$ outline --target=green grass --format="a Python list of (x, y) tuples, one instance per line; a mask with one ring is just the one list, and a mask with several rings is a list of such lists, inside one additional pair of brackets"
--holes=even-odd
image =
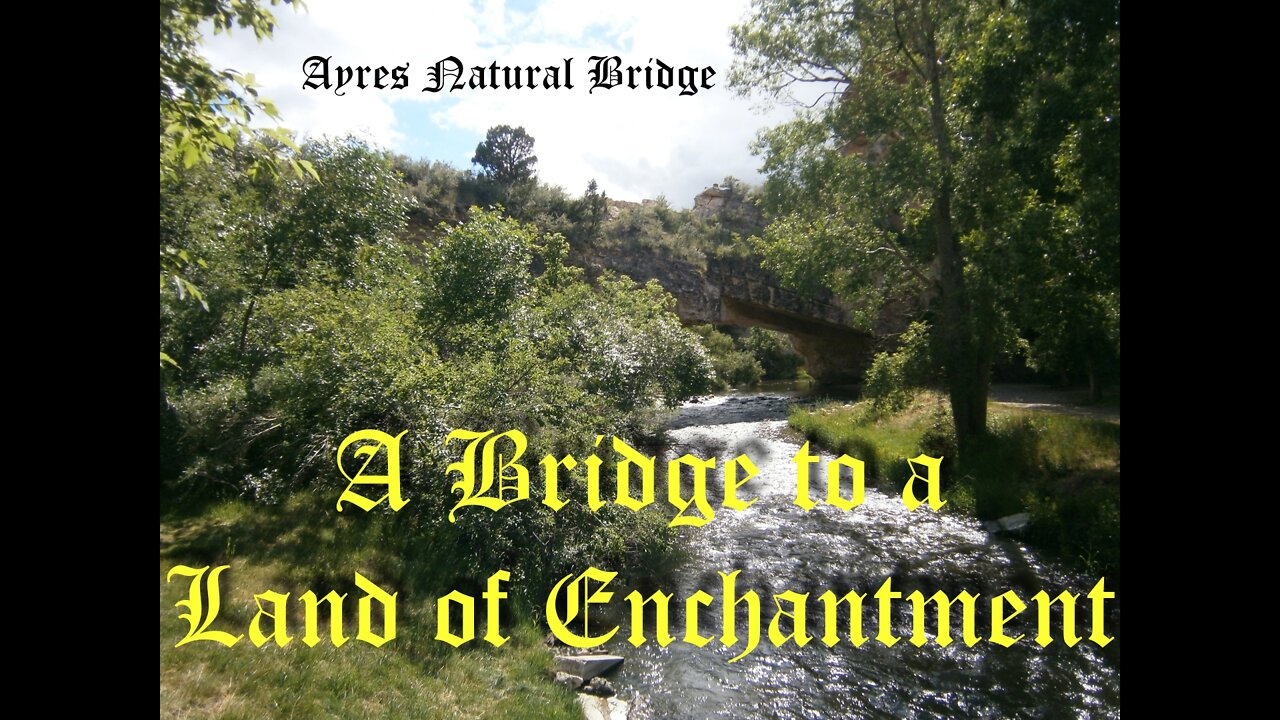
[[(160, 523), (160, 717), (165, 718), (561, 718), (577, 720), (582, 716), (573, 695), (549, 681), (546, 675), (551, 656), (534, 621), (517, 609), (505, 629), (512, 639), (499, 649), (478, 639), (458, 650), (435, 640), (435, 594), (422, 589), (447, 582), (447, 559), (405, 557), (393, 539), (390, 516), (325, 512), (332, 507), (318, 496), (302, 492), (274, 509), (236, 501), (213, 505), (194, 517), (166, 519)], [(268, 590), (290, 593), (289, 630), (294, 640), (284, 648), (254, 646), (247, 636), (231, 648), (205, 641), (174, 648), (189, 627), (174, 604), (186, 597), (190, 580), (176, 577), (168, 584), (164, 577), (175, 564), (194, 566), (230, 564), (221, 577), (223, 608), (212, 628), (242, 634), (257, 610), (252, 594)], [(356, 569), (389, 592), (397, 592), (397, 638), (379, 649), (355, 640), (355, 605), (362, 593), (353, 588)], [(346, 594), (348, 642), (338, 649), (328, 643), (326, 612), (321, 614), (321, 643), (312, 649), (301, 642), (302, 616), (296, 597), (310, 588), (322, 597), (331, 589)], [(483, 601), (477, 596), (479, 624)]]
[(921, 452), (944, 457), (943, 481), (948, 510), (973, 513), (984, 520), (1026, 511), (1033, 515), (1027, 539), (1038, 548), (1087, 570), (1119, 581), (1120, 483), (1119, 479), (1120, 425), (1092, 419), (990, 405), (987, 438), (968, 458), (957, 458), (948, 402), (936, 392), (920, 392), (903, 411), (886, 413), (875, 410), (869, 401), (826, 404), (813, 409), (796, 409), (789, 418), (791, 426), (825, 449), (865, 460), (869, 475), (893, 490), (899, 490), (911, 474), (905, 460)]
[(810, 410), (796, 408), (790, 415), (789, 424), (815, 443), (832, 452), (846, 454), (864, 461), (867, 465), (868, 476), (899, 488), (911, 474), (905, 459), (924, 451), (945, 457), (953, 453), (944, 445), (936, 442), (928, 449), (924, 443), (926, 436), (932, 439), (931, 430), (944, 419), (947, 408), (945, 400), (935, 393), (921, 393), (904, 411), (891, 414), (878, 413), (868, 401), (850, 404), (829, 403)]

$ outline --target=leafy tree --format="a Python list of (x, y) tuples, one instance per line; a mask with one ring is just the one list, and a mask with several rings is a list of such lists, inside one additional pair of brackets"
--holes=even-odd
[[(209, 21), (215, 33), (230, 32), (232, 27), (250, 28), (258, 40), (270, 37), (274, 29), (275, 17), (256, 0), (161, 0), (160, 11), (159, 151), (161, 184), (173, 183), (180, 171), (211, 160), (217, 153), (230, 153), (242, 142), (250, 142), (258, 151), (248, 173), (255, 174), (262, 168), (276, 176), (283, 159), (299, 178), (305, 173), (317, 176), (311, 162), (279, 152), (282, 147), (296, 149), (287, 131), (280, 129), (249, 130), (249, 122), (258, 111), (278, 121), (279, 114), (271, 102), (259, 96), (252, 77), (232, 70), (215, 70), (198, 51), (203, 38), (199, 26)], [(159, 253), (161, 293), (171, 286), (179, 299), (193, 297), (207, 310), (208, 306), (203, 293), (188, 276), (205, 262), (180, 245), (166, 244), (162, 235)], [(177, 362), (161, 349), (159, 363), (177, 366)], [(272, 6), (282, 3), (300, 5), (296, 0), (270, 0)]]
[(868, 371), (863, 389), (866, 395), (873, 399), (873, 406), (878, 410), (894, 412), (904, 409), (910, 405), (915, 389), (932, 384), (935, 365), (929, 356), (928, 338), (929, 328), (923, 322), (912, 322), (899, 338), (900, 345), (895, 351), (877, 353)]
[[(816, 108), (763, 135), (761, 146), (769, 179), (765, 197), (779, 219), (766, 229), (763, 245), (769, 266), (796, 286), (826, 285), (872, 309), (895, 296), (925, 297), (929, 302), (935, 356), (944, 370), (961, 456), (985, 435), (989, 370), (1002, 338), (1013, 330), (1012, 314), (1020, 311), (1016, 288), (1025, 290), (1032, 266), (1045, 276), (1058, 277), (1025, 232), (1024, 198), (1029, 195), (1028, 178), (1008, 154), (1013, 146), (1024, 147), (1033, 166), (1046, 155), (1043, 145), (1027, 142), (1029, 122), (1014, 123), (1015, 109), (1035, 102), (1035, 75), (1010, 71), (1017, 57), (1030, 58), (1043, 48), (1022, 32), (1029, 45), (998, 52), (997, 36), (1035, 11), (993, 0), (759, 0), (749, 21), (733, 30), (733, 44), (739, 55), (730, 79), (741, 92), (761, 91), (781, 98), (810, 83), (823, 91)], [(1056, 44), (1088, 43), (1113, 31), (1118, 52), (1118, 24), (1070, 22), (1074, 15), (1090, 13), (1094, 5), (1060, 3)], [(1119, 147), (1106, 141), (1093, 148), (1099, 158), (1117, 157)], [(1098, 238), (1081, 236), (1087, 246)]]
[(596, 241), (599, 236), (604, 221), (607, 216), (608, 201), (607, 194), (599, 191), (597, 181), (593, 178), (589, 182), (586, 190), (578, 202), (575, 214), (579, 219), (575, 227), (575, 233), (576, 239), (589, 243)]
[(668, 408), (713, 388), (715, 372), (710, 357), (694, 333), (684, 328), (674, 313), (675, 299), (653, 280), (642, 286), (626, 277), (617, 277), (607, 272), (597, 279), (595, 288), (584, 283), (573, 283), (539, 300), (532, 331), (548, 358), (567, 358), (581, 370), (573, 383), (591, 395), (597, 395), (627, 411), (644, 408), (656, 400)]
[[(233, 27), (249, 28), (258, 40), (270, 38), (275, 26), (275, 17), (256, 0), (161, 0), (160, 8), (160, 178), (172, 177), (175, 170), (208, 161), (216, 152), (233, 150), (238, 137), (248, 134), (264, 149), (272, 147), (266, 137), (291, 146), (288, 133), (282, 130), (264, 130), (248, 133), (250, 120), (258, 111), (278, 121), (279, 115), (272, 103), (258, 95), (253, 76), (230, 70), (216, 70), (198, 53), (202, 38), (200, 23), (209, 22), (216, 34), (230, 32)], [(260, 155), (254, 167), (277, 171), (279, 155), (269, 152)], [(305, 161), (290, 159), (289, 163), (298, 174), (313, 172)], [(295, 0), (270, 0), (271, 5), (285, 4), (302, 5)]]
[(702, 324), (690, 328), (702, 338), (703, 344), (711, 358), (717, 379), (722, 387), (730, 387), (751, 386), (759, 383), (766, 371), (750, 351), (741, 349), (732, 336), (719, 331), (712, 324)]
[[(407, 203), (400, 180), (385, 155), (357, 139), (347, 138), (311, 142), (301, 148), (298, 157), (309, 160), (325, 181), (289, 175), (249, 177), (245, 169), (253, 165), (260, 151), (249, 145), (238, 145), (235, 154), (180, 172), (173, 182), (161, 183), (161, 245), (189, 248), (193, 255), (207, 259), (206, 267), (192, 268), (190, 278), (206, 290), (208, 312), (190, 316), (195, 310), (161, 297), (163, 345), (177, 353), (185, 368), (197, 374), (254, 361), (246, 342), (260, 299), (273, 292), (313, 282), (330, 287), (354, 287), (368, 282), (396, 262), (402, 251), (392, 240), (403, 224)], [(201, 335), (222, 322), (236, 328), (235, 335), (211, 343)], [(205, 357), (193, 358), (197, 346)]]
[(1030, 362), (1041, 370), (1087, 378), (1094, 398), (1100, 394), (1103, 381), (1119, 370), (1120, 200), (1119, 3), (1109, 0), (1082, 3), (1075, 0), (1044, 0), (988, 21), (977, 63), (986, 68), (964, 89), (963, 100), (974, 108), (975, 128), (996, 135), (983, 166), (1007, 169), (1010, 176), (1001, 214), (1009, 218), (1005, 232), (1016, 235), (1029, 250), (1009, 257), (1015, 264), (1004, 276), (1018, 282), (1006, 283), (1004, 301), (1030, 342)]
[(534, 139), (521, 127), (513, 128), (505, 124), (488, 129), (485, 140), (478, 144), (472, 162), (482, 167), (484, 174), (506, 190), (533, 179), (534, 175), (533, 165), (538, 161), (533, 152)]
[(533, 241), (537, 230), (500, 215), (472, 207), (466, 224), (449, 227), (437, 246), (427, 252), (424, 311), (435, 327), (455, 326), (500, 320), (508, 316), (516, 299), (522, 295), (530, 284)]
[(758, 327), (753, 327), (745, 338), (739, 341), (740, 345), (753, 355), (763, 369), (765, 379), (795, 379), (798, 370), (804, 365), (804, 359), (794, 349), (784, 334)]

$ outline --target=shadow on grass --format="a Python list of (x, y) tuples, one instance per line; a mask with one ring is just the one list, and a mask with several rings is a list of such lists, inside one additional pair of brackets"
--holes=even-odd
[(851, 455), (867, 463), (868, 475), (899, 492), (912, 473), (906, 459), (921, 452), (943, 458), (942, 475), (949, 506), (986, 521), (1027, 511), (1033, 518), (1026, 539), (1047, 554), (1095, 574), (1103, 574), (1119, 583), (1120, 425), (1092, 419), (993, 406), (989, 416), (988, 433), (966, 457), (958, 457), (948, 405), (940, 394), (922, 391), (903, 410), (879, 411), (866, 401), (850, 405), (835, 403), (793, 411), (789, 424), (829, 451)]

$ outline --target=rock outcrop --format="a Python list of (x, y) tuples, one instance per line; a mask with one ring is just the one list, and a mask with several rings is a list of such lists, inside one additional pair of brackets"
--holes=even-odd
[(694, 198), (693, 214), (704, 220), (718, 220), (731, 229), (745, 235), (758, 233), (764, 226), (763, 216), (759, 208), (735, 187), (723, 187), (717, 184), (705, 189)]

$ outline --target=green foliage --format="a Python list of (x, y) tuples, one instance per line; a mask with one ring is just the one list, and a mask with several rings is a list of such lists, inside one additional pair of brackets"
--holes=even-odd
[(803, 363), (803, 358), (793, 350), (783, 334), (761, 328), (752, 328), (745, 335), (735, 336), (721, 331), (711, 324), (694, 325), (690, 329), (699, 335), (715, 369), (716, 380), (720, 387), (748, 387), (756, 385), (763, 379), (794, 379)]
[(673, 313), (674, 299), (654, 281), (642, 286), (629, 279), (603, 275), (594, 288), (579, 283), (554, 292), (538, 302), (538, 322), (532, 330), (549, 356), (583, 364), (580, 388), (590, 394), (599, 395), (628, 410), (643, 404), (648, 399), (658, 399), (668, 407), (711, 389), (714, 371), (709, 358), (696, 336), (682, 327)]
[(536, 230), (511, 219), (473, 207), (470, 211), (467, 223), (448, 227), (438, 245), (428, 250), (426, 260), (424, 313), (435, 326), (455, 326), (498, 321), (508, 316), (515, 301), (529, 286), (533, 244)]
[(187, 483), (205, 480), (236, 486), (247, 480), (247, 488), (260, 497), (279, 498), (330, 469), (337, 442), (354, 429), (389, 424), (437, 428), (431, 410), (441, 404), (430, 395), (434, 367), (431, 354), (424, 350), (413, 316), (382, 297), (355, 290), (309, 285), (264, 295), (248, 332), (244, 364), (257, 370), (251, 375), (237, 370), (204, 387), (197, 386), (177, 396), (175, 404), (191, 454), (200, 460), (188, 466)]
[(703, 268), (711, 258), (733, 258), (759, 263), (759, 256), (752, 251), (750, 245), (718, 219), (703, 220), (688, 210), (673, 210), (663, 197), (657, 201), (635, 205), (629, 204), (621, 209), (613, 219), (604, 223), (599, 244), (625, 251), (639, 248)]
[(414, 160), (402, 155), (394, 155), (391, 159), (396, 170), (400, 172), (414, 206), (412, 210), (423, 224), (430, 225), (463, 219), (468, 205), (479, 204), (478, 199), (467, 192), (474, 181), (469, 174), (459, 170), (444, 162), (423, 160)]
[(559, 514), (532, 502), (498, 515), (464, 512), (456, 525), (442, 521), (453, 501), (439, 484), (459, 448), (441, 443), (450, 428), (520, 429), (530, 437), (529, 458), (553, 452), (589, 456), (596, 434), (650, 438), (661, 428), (660, 410), (711, 388), (714, 371), (697, 337), (683, 328), (672, 312), (674, 299), (655, 284), (644, 286), (607, 276), (587, 285), (581, 270), (564, 265), (570, 248), (562, 236), (474, 207), (463, 225), (444, 226), (418, 266), (407, 261), (413, 252), (391, 237), (401, 228), (410, 201), (390, 157), (346, 139), (306, 146), (325, 182), (246, 174), (254, 148), (181, 172), (162, 191), (161, 235), (211, 259), (205, 268), (192, 264), (210, 311), (161, 295), (162, 342), (180, 348), (182, 371), (161, 379), (163, 496), (171, 501), (239, 493), (265, 503), (285, 502), (317, 484), (331, 484), (336, 444), (356, 429), (410, 430), (401, 449), (406, 496), (415, 498), (414, 512), (396, 523), (398, 538), (419, 554), (444, 552), (465, 567), (506, 567), (522, 577), (522, 593), (544, 593), (547, 579), (584, 561), (611, 567), (656, 567), (671, 546), (670, 531), (653, 517), (614, 510), (591, 515), (579, 507)]
[(576, 222), (571, 236), (580, 243), (589, 244), (594, 244), (597, 240), (604, 222), (607, 216), (608, 204), (607, 193), (601, 192), (595, 179), (591, 179), (583, 195), (578, 201), (574, 214)]
[(864, 394), (873, 399), (874, 406), (879, 410), (887, 412), (902, 410), (910, 403), (916, 391), (933, 383), (938, 376), (937, 365), (931, 354), (928, 325), (918, 321), (912, 323), (899, 338), (899, 346), (895, 351), (877, 353), (867, 373), (863, 388)]
[[(161, 344), (186, 371), (198, 375), (244, 361), (245, 341), (260, 297), (270, 292), (314, 282), (331, 287), (368, 286), (375, 278), (402, 272), (404, 251), (393, 239), (403, 226), (407, 204), (402, 185), (385, 155), (352, 138), (311, 142), (299, 150), (323, 176), (323, 182), (289, 176), (247, 176), (260, 151), (250, 146), (237, 146), (235, 154), (180, 173), (173, 182), (161, 184), (161, 247), (186, 247), (201, 262), (188, 264), (182, 275), (200, 287), (209, 312), (200, 317), (173, 296), (161, 296)], [(186, 362), (215, 326), (228, 323), (234, 331), (207, 348), (194, 363)]]
[(764, 369), (753, 354), (749, 351), (741, 349), (733, 337), (716, 329), (713, 325), (703, 324), (690, 328), (700, 336), (713, 364), (717, 381), (721, 387), (741, 387), (757, 385), (764, 376)]
[(538, 158), (533, 154), (534, 139), (521, 127), (512, 128), (506, 125), (499, 125), (491, 128), (487, 131), (485, 140), (478, 144), (472, 162), (482, 167), (484, 174), (503, 188), (509, 188), (530, 181), (534, 174), (533, 167)]
[(309, 143), (302, 153), (312, 161), (323, 182), (291, 181), (274, 185), (276, 195), (265, 198), (263, 203), (275, 210), (254, 248), (268, 287), (290, 287), (311, 277), (336, 284), (350, 284), (360, 264), (373, 261), (378, 251), (384, 251), (403, 227), (407, 206), (401, 184), (386, 154), (369, 147), (364, 141), (350, 137)]
[(754, 326), (745, 337), (738, 340), (737, 344), (752, 355), (762, 368), (764, 379), (795, 379), (805, 360), (794, 350), (784, 334)]
[(575, 230), (575, 219), (578, 215), (580, 204), (567, 196), (563, 188), (531, 181), (514, 186), (506, 194), (506, 204), (511, 215), (534, 224), (544, 232), (558, 232), (562, 234), (572, 234)]
[[(270, 36), (276, 20), (257, 0), (161, 0), (160, 9), (159, 151), (161, 191), (176, 181), (179, 172), (231, 153), (245, 143), (256, 148), (255, 161), (247, 170), (252, 177), (264, 168), (272, 175), (278, 175), (281, 161), (287, 162), (297, 177), (318, 175), (310, 161), (282, 149), (296, 149), (287, 131), (278, 128), (250, 130), (250, 121), (257, 111), (277, 120), (280, 116), (270, 101), (258, 96), (252, 75), (242, 75), (232, 70), (215, 70), (199, 53), (202, 22), (211, 24), (215, 33), (229, 32), (233, 26), (251, 29), (259, 41)], [(188, 277), (194, 266), (205, 264), (203, 259), (165, 237), (163, 206), (159, 261), (162, 298), (167, 287), (173, 287), (178, 299), (193, 298), (208, 310), (202, 290)], [(161, 366), (181, 367), (168, 353), (161, 349)], [(271, 0), (271, 4), (291, 3), (295, 0)]]
[[(216, 153), (231, 151), (243, 135), (251, 135), (261, 148), (269, 147), (266, 138), (291, 146), (288, 134), (280, 129), (249, 132), (250, 121), (258, 111), (277, 121), (280, 115), (271, 102), (259, 96), (252, 75), (243, 75), (233, 70), (214, 70), (199, 53), (202, 23), (209, 23), (216, 34), (228, 32), (234, 27), (250, 29), (259, 40), (271, 37), (275, 23), (274, 15), (255, 0), (163, 0), (160, 5), (160, 173), (162, 181), (173, 176), (178, 169), (209, 161)], [(276, 174), (281, 155), (265, 152), (251, 170), (265, 168)], [(297, 175), (316, 173), (306, 160), (285, 157)], [(281, 3), (301, 5), (293, 0), (270, 0), (273, 6)]]
[[(831, 90), (824, 111), (807, 112), (761, 136), (756, 150), (764, 156), (766, 205), (778, 216), (762, 236), (767, 265), (789, 284), (799, 288), (829, 287), (860, 305), (879, 305), (891, 297), (917, 295), (925, 286), (924, 272), (934, 249), (925, 212), (938, 171), (927, 167), (933, 152), (927, 138), (902, 137), (905, 127), (928, 133), (927, 92), (917, 77), (900, 84), (895, 59), (872, 62), (866, 58), (881, 53), (892, 59), (899, 42), (887, 42), (883, 25), (893, 13), (876, 3), (850, 8), (839, 2), (761, 2), (749, 22), (734, 29), (734, 46), (738, 53), (730, 78), (741, 92), (760, 92), (784, 98), (807, 79)], [(879, 151), (871, 164), (860, 153), (845, 153), (847, 142), (869, 140)]]
[[(960, 177), (961, 190), (975, 198), (978, 216), (994, 228), (993, 235), (975, 235), (975, 250), (984, 254), (983, 265), (990, 268), (999, 298), (1028, 340), (1031, 366), (1071, 379), (1087, 377), (1096, 398), (1104, 380), (1117, 378), (1119, 367), (1120, 179), (1119, 2), (1083, 3), (1055, 0), (1017, 7), (1017, 11), (988, 17), (982, 28), (982, 43), (969, 62), (976, 69), (960, 87), (960, 101), (974, 108), (972, 127), (992, 138)], [(1016, 236), (1026, 251), (1011, 255), (994, 239), (1006, 234)]]
[[(776, 217), (759, 244), (767, 265), (792, 287), (829, 287), (854, 305), (868, 326), (886, 304), (924, 307), (919, 298), (932, 297), (934, 359), (945, 372), (960, 446), (985, 434), (985, 397), (992, 360), (1014, 330), (1027, 334), (1037, 362), (1046, 367), (1083, 368), (1094, 378), (1100, 367), (1118, 365), (1119, 280), (1119, 2), (998, 3), (986, 0), (913, 1), (759, 0), (747, 22), (733, 29), (733, 44), (739, 56), (729, 77), (738, 90), (784, 98), (808, 83), (826, 91), (816, 108), (761, 136), (758, 148), (768, 177), (764, 201)], [(890, 381), (893, 372), (881, 363), (876, 381)]]

